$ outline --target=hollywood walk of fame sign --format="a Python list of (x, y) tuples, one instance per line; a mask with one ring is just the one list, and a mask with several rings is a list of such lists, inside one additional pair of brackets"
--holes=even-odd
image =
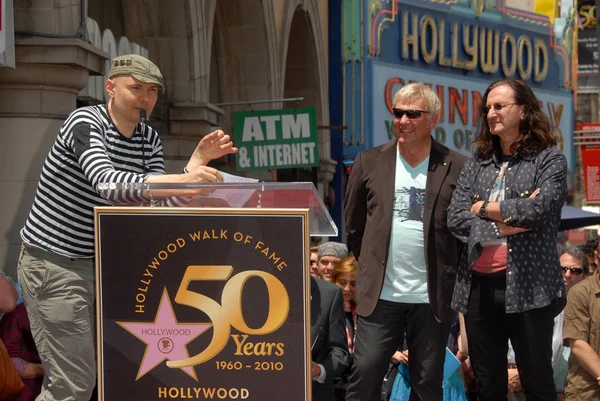
[(171, 399), (237, 399), (255, 401), (277, 399), (310, 401), (310, 373), (308, 301), (308, 213), (304, 210), (248, 209), (141, 208), (106, 208), (96, 208), (97, 261), (97, 304), (99, 401), (147, 401)]

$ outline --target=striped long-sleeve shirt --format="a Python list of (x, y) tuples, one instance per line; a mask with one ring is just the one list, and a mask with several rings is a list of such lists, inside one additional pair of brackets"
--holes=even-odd
[[(74, 258), (91, 258), (95, 255), (94, 242), (94, 207), (127, 203), (147, 202), (140, 191), (113, 191), (109, 193), (99, 190), (99, 184), (104, 182), (127, 183), (142, 183), (149, 174), (165, 174), (162, 146), (157, 132), (145, 124), (137, 124), (133, 138), (127, 138), (119, 132), (110, 117), (106, 105), (81, 108), (73, 112), (62, 125), (56, 140), (44, 163), (33, 205), (21, 234), (23, 241), (51, 252)], [(164, 202), (171, 206), (179, 205), (178, 199), (169, 199)]]

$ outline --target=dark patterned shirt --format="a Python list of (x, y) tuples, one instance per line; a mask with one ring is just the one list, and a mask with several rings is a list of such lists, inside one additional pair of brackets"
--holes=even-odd
[[(516, 313), (547, 306), (556, 298), (564, 299), (566, 295), (556, 247), (556, 236), (562, 208), (567, 195), (567, 185), (566, 180), (567, 164), (565, 156), (556, 148), (550, 148), (533, 157), (523, 157), (516, 155), (510, 159), (505, 178), (506, 191), (505, 200), (500, 202), (501, 215), (507, 225), (531, 229), (526, 232), (506, 237), (508, 251), (507, 262), (506, 313)], [(485, 160), (471, 159), (464, 165), (448, 210), (448, 227), (452, 234), (467, 245), (467, 250), (462, 254), (453, 295), (452, 308), (466, 314), (471, 285), (471, 270), (482, 249), (481, 242), (500, 238), (496, 226), (492, 221), (482, 219), (470, 213), (471, 206), (478, 201), (487, 199), (500, 169), (501, 161), (496, 157)], [(528, 198), (538, 187), (542, 191), (533, 199)]]

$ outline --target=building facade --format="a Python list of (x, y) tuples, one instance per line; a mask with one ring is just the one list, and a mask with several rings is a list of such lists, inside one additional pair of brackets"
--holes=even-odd
[[(328, 57), (328, 3), (315, 0), (14, 0), (15, 68), (0, 68), (0, 155), (3, 165), (0, 181), (6, 190), (0, 195), (3, 213), (0, 222), (0, 270), (14, 277), (21, 240), (19, 233), (30, 209), (42, 165), (63, 121), (77, 106), (105, 102), (104, 82), (110, 59), (118, 54), (141, 53), (157, 64), (163, 74), (167, 91), (160, 97), (150, 122), (161, 134), (168, 172), (180, 171), (201, 137), (217, 127), (231, 133), (233, 112), (285, 108), (315, 107), (319, 129), (318, 141), (320, 166), (307, 173), (295, 171), (258, 171), (247, 174), (266, 181), (296, 180), (313, 181), (324, 196), (333, 177), (336, 162), (331, 159), (329, 130)], [(215, 168), (235, 171), (234, 158), (215, 162)], [(291, 98), (304, 98), (288, 104), (283, 100)]]

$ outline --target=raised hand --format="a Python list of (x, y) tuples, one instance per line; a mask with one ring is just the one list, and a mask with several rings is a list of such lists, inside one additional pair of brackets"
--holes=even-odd
[(219, 158), (228, 154), (236, 153), (239, 149), (234, 146), (230, 136), (226, 134), (221, 130), (215, 130), (201, 139), (193, 153), (186, 167), (190, 172), (201, 165), (205, 165), (210, 161)]

